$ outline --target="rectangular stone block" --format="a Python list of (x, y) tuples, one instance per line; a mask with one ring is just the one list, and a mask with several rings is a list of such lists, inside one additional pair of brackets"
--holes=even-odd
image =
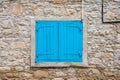
[(8, 73), (5, 75), (9, 78), (18, 78), (19, 77), (19, 73)]

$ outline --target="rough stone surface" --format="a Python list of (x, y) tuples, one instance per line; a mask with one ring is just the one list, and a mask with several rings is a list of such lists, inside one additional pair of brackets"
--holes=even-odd
[(19, 73), (8, 73), (5, 75), (9, 78), (18, 78), (19, 77)]
[[(106, 0), (104, 2), (104, 20), (107, 21), (120, 21), (120, 11), (119, 13), (120, 9), (120, 5), (119, 7), (120, 3), (120, 0)], [(109, 3), (107, 2), (109, 1)]]
[[(55, 4), (49, 0), (45, 1), (46, 0), (0, 0), (0, 80), (120, 80), (120, 23), (115, 23), (103, 24), (101, 20), (101, 0), (83, 0), (84, 2), (82, 7), (81, 0), (78, 2), (65, 2), (68, 0), (64, 0), (64, 3), (60, 1), (60, 4)], [(85, 67), (79, 67), (57, 68), (34, 68), (30, 66), (31, 56), (31, 24), (31, 19), (32, 17), (36, 19), (77, 19), (81, 20), (83, 15), (83, 22), (86, 22), (84, 26), (82, 27), (87, 27), (87, 46), (88, 62), (89, 66), (84, 68)], [(120, 10), (118, 9), (120, 0), (103, 0), (105, 1), (104, 8), (104, 19), (105, 21), (116, 20), (120, 20), (119, 14)], [(84, 12), (82, 13), (82, 8)]]
[(53, 78), (55, 79), (51, 79), (54, 80), (65, 80), (62, 78)]
[(56, 76), (59, 77), (66, 76), (66, 74), (64, 72), (60, 71), (58, 72), (56, 72)]
[(23, 42), (18, 41), (20, 42), (16, 42), (13, 44), (13, 48), (21, 48), (25, 47), (25, 43)]
[(10, 5), (8, 11), (9, 9), (9, 14), (12, 15), (16, 15), (17, 16), (22, 14), (22, 5), (18, 3), (14, 3)]
[(28, 3), (30, 1), (28, 0), (21, 0), (21, 3)]
[(49, 75), (47, 71), (43, 71), (39, 70), (37, 72), (36, 70), (33, 74), (34, 77), (37, 78), (41, 78), (46, 77), (44, 78), (49, 77)]
[(6, 73), (11, 71), (10, 67), (0, 67), (0, 73)]

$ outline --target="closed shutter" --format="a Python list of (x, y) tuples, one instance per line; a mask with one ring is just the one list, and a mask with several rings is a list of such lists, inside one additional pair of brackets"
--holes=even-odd
[(56, 25), (57, 27), (57, 23), (56, 22), (46, 21), (37, 21), (36, 24), (36, 63), (39, 62), (51, 62), (56, 60), (57, 59), (58, 47), (57, 29)]
[(60, 58), (64, 63), (64, 61), (67, 62), (82, 62), (82, 39), (83, 41), (82, 36), (82, 23), (79, 21), (61, 21), (59, 27), (60, 28), (59, 35), (60, 36), (59, 39), (60, 39), (59, 42), (59, 47), (60, 45), (59, 49), (60, 53), (59, 51), (60, 57)]
[(41, 62), (82, 62), (82, 42), (83, 38), (82, 29), (83, 29), (82, 22), (80, 21), (37, 21), (36, 24), (36, 63)]

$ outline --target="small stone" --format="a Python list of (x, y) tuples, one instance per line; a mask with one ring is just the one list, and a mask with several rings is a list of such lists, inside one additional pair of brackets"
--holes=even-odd
[(30, 80), (40, 80), (38, 79), (30, 78), (32, 79), (27, 79)]
[(21, 48), (25, 47), (25, 43), (21, 41), (17, 41), (19, 42), (15, 42), (13, 46), (13, 48)]
[(0, 48), (4, 48), (7, 47), (8, 44), (2, 41), (0, 41)]
[(21, 3), (28, 3), (30, 1), (28, 0), (21, 0)]
[(76, 10), (72, 9), (67, 9), (65, 15), (69, 16), (72, 15), (76, 13)]
[(116, 75), (115, 74), (114, 72), (113, 72), (104, 72), (105, 76), (111, 77)]
[(100, 58), (101, 57), (101, 53), (96, 53), (95, 56), (96, 58)]
[(99, 70), (95, 69), (91, 69), (89, 70), (93, 72), (92, 73), (96, 74), (100, 74)]
[(1, 22), (3, 23), (2, 26), (4, 29), (10, 29), (11, 27), (12, 22), (9, 21), (9, 20), (5, 20)]
[(10, 29), (4, 29), (3, 32), (6, 36), (7, 35), (12, 34), (12, 30)]
[(71, 79), (67, 79), (70, 80), (79, 80), (76, 78), (69, 78)]
[(60, 71), (61, 72), (56, 72), (56, 76), (59, 77), (66, 76), (66, 74), (64, 72)]
[(83, 77), (79, 77), (81, 78), (78, 78), (78, 80), (87, 80), (87, 79)]
[(54, 0), (54, 4), (58, 4), (59, 2), (59, 0)]
[(6, 72), (10, 72), (11, 68), (10, 70), (10, 67), (0, 67), (0, 72), (2, 73)]
[(38, 9), (35, 10), (35, 9), (34, 8), (35, 11), (34, 12), (35, 15), (38, 16), (43, 16), (44, 15), (43, 10), (38, 8)]
[(43, 71), (40, 70), (36, 71), (33, 73), (33, 75), (36, 79), (37, 78), (45, 78), (49, 77), (49, 75), (47, 71)]
[(19, 66), (17, 66), (15, 67), (16, 71), (23, 71), (24, 68)]
[(10, 54), (6, 51), (1, 51), (0, 56), (2, 57), (6, 57)]
[(43, 80), (50, 80), (52, 79), (45, 78), (40, 79)]
[(101, 62), (102, 61), (98, 58), (91, 58), (93, 59), (89, 62), (92, 64), (100, 64)]
[(118, 34), (118, 41), (120, 41), (120, 34)]
[(22, 6), (22, 5), (18, 3), (14, 3), (10, 5), (9, 8), (9, 14), (12, 15), (18, 16), (22, 14), (23, 11)]
[(31, 6), (30, 5), (29, 10), (34, 11), (35, 11), (36, 8), (34, 6)]
[(112, 58), (114, 56), (113, 53), (107, 53), (102, 56), (105, 58)]
[(69, 68), (67, 74), (68, 72), (68, 75), (72, 77), (76, 76), (76, 70), (72, 68)]
[(18, 78), (19, 77), (19, 73), (8, 73), (5, 75), (9, 78)]
[(22, 77), (29, 78), (33, 77), (32, 76), (32, 74), (28, 73), (24, 73), (23, 72)]
[(55, 79), (51, 79), (54, 80), (65, 80), (62, 78), (53, 78)]

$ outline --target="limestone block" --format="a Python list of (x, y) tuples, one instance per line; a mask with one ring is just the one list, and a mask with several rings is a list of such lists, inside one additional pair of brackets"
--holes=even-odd
[(43, 78), (40, 80), (52, 80), (48, 78), (47, 78)]
[(23, 10), (23, 8), (21, 4), (17, 3), (14, 3), (10, 5), (9, 8), (9, 14), (12, 15), (18, 16), (22, 14)]
[(32, 76), (32, 74), (28, 73), (24, 73), (26, 72), (22, 73), (22, 77), (27, 78), (31, 78)]
[(38, 8), (38, 9), (35, 10), (36, 9), (32, 9), (36, 11), (34, 11), (34, 13), (37, 17), (38, 16), (43, 16), (44, 15), (43, 10)]
[(113, 53), (105, 53), (107, 54), (103, 54), (102, 57), (103, 58), (112, 58), (114, 56)]
[(0, 72), (3, 73), (10, 72), (11, 68), (10, 70), (10, 67), (0, 67)]
[(30, 80), (40, 80), (38, 79), (30, 78), (32, 79), (27, 79)]
[(79, 80), (76, 78), (69, 78), (71, 79), (67, 79), (70, 80)]
[(78, 78), (78, 80), (86, 80), (86, 78), (85, 77), (82, 77)]
[(70, 15), (74, 15), (76, 12), (76, 10), (74, 9), (67, 9), (65, 15), (70, 16)]
[(56, 72), (56, 76), (59, 77), (66, 76), (66, 74), (64, 72), (60, 71), (58, 72)]
[(33, 74), (34, 77), (36, 78), (40, 78), (45, 77), (45, 78), (49, 77), (49, 75), (47, 71), (37, 70), (39, 71), (35, 71)]
[(12, 30), (10, 29), (4, 29), (3, 32), (3, 34), (8, 35), (12, 34)]
[(15, 42), (13, 46), (13, 48), (21, 48), (25, 47), (25, 43), (21, 41), (17, 41), (19, 42)]
[(18, 78), (20, 76), (19, 73), (13, 72), (9, 73), (8, 73), (5, 75), (9, 78)]
[(93, 59), (89, 62), (92, 64), (101, 64), (101, 60), (98, 58), (91, 58)]
[(100, 58), (102, 54), (100, 53), (96, 53), (95, 56), (96, 58)]
[(16, 71), (23, 71), (24, 69), (24, 68), (20, 66), (17, 66), (15, 67)]
[[(2, 27), (5, 29), (10, 29), (11, 27), (11, 22), (13, 21), (7, 20), (3, 20), (2, 22), (1, 20)], [(13, 24), (12, 23), (12, 25), (13, 25)]]
[(65, 80), (62, 78), (53, 78), (55, 79), (51, 79), (54, 80)]
[(1, 51), (0, 56), (1, 57), (7, 57), (9, 55), (8, 51)]
[(115, 76), (115, 73), (113, 72), (104, 72), (104, 75), (109, 77), (114, 76)]
[(94, 74), (100, 74), (100, 71), (97, 69), (88, 69)]
[(6, 42), (0, 41), (0, 48), (4, 48), (7, 47), (8, 44)]
[(28, 0), (21, 0), (21, 3), (28, 3), (30, 1)]

